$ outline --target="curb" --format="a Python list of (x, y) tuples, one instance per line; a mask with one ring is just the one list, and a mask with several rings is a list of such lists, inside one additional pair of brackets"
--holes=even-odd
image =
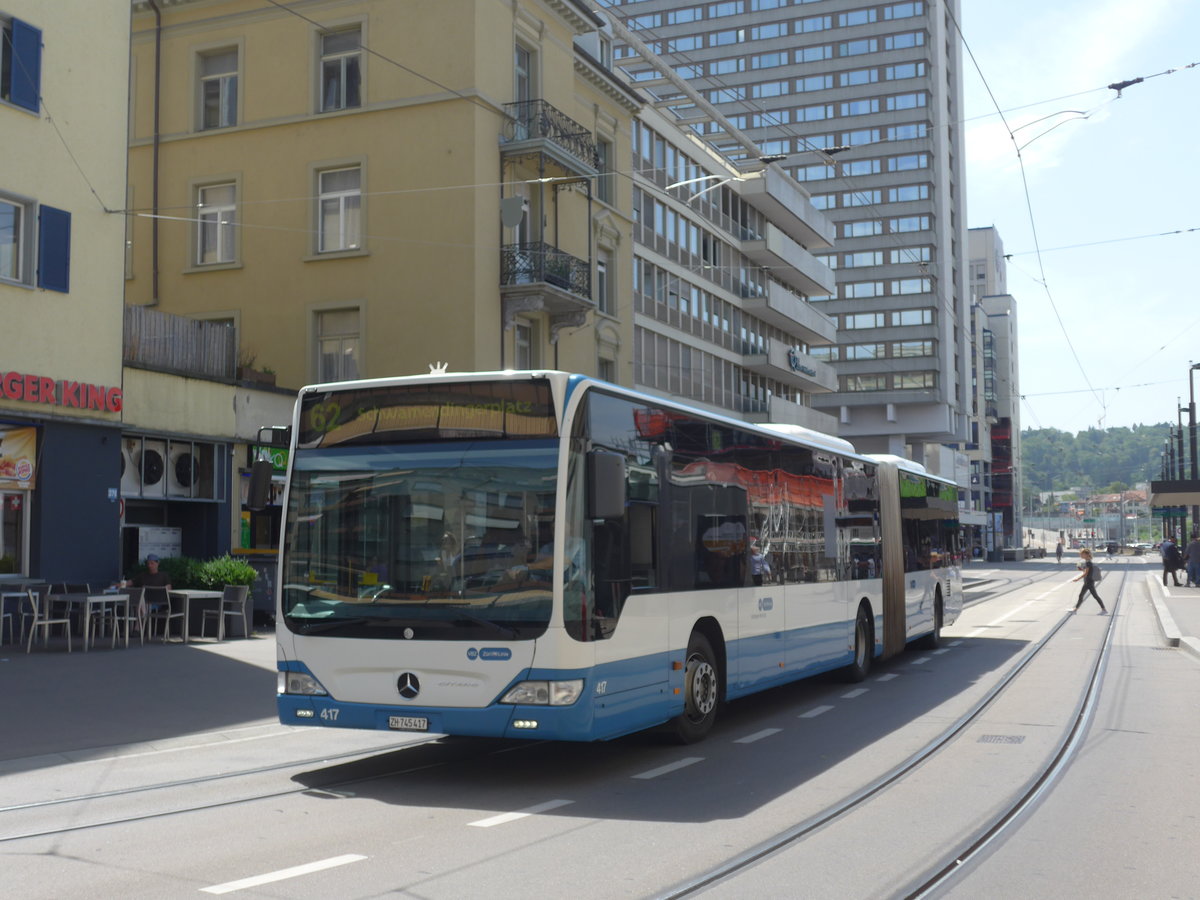
[(1168, 608), (1164, 602), (1158, 589), (1158, 580), (1152, 577), (1148, 579), (1155, 589), (1150, 591), (1150, 598), (1162, 632), (1168, 646), (1181, 650), (1200, 661), (1200, 639), (1192, 636), (1183, 636)]
[(1194, 637), (1187, 636), (1181, 638), (1179, 646), (1183, 651), (1190, 654), (1198, 660), (1200, 660), (1200, 640)]

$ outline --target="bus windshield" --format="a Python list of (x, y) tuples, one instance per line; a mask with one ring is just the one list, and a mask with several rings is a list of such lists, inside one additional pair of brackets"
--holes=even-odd
[(282, 574), (282, 611), (287, 627), (298, 634), (437, 640), (532, 639), (543, 634), (549, 621), (552, 602), (553, 521), (558, 439), (541, 439), (352, 445), (297, 450), (293, 463)]

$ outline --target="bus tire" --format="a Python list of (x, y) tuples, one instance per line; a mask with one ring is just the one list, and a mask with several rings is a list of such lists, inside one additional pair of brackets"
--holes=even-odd
[(940, 646), (941, 640), (940, 633), (943, 621), (943, 602), (940, 587), (936, 590), (934, 605), (934, 618), (933, 631), (922, 638), (917, 642), (917, 648), (925, 650), (935, 650)]
[(874, 648), (872, 621), (866, 607), (862, 605), (859, 609), (854, 629), (854, 655), (851, 664), (844, 669), (845, 679), (853, 684), (865, 680), (871, 668)]
[(672, 721), (675, 736), (680, 743), (689, 744), (702, 740), (713, 727), (720, 698), (720, 678), (715, 655), (706, 636), (698, 631), (694, 631), (689, 640), (685, 664), (684, 685), (685, 710)]

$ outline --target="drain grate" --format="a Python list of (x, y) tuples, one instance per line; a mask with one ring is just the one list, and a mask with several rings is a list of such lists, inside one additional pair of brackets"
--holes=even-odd
[(1025, 740), (1025, 735), (982, 735), (977, 742), (984, 743), (1007, 744), (1020, 744)]

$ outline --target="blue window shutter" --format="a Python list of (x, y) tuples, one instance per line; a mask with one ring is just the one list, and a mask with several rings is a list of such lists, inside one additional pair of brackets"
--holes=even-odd
[(39, 209), (39, 241), (38, 286), (51, 291), (69, 292), (71, 228), (71, 214), (66, 211), (43, 205)]
[(35, 112), (39, 112), (40, 80), (41, 30), (16, 19), (11, 19), (12, 50), (11, 65), (10, 99), (12, 103)]

